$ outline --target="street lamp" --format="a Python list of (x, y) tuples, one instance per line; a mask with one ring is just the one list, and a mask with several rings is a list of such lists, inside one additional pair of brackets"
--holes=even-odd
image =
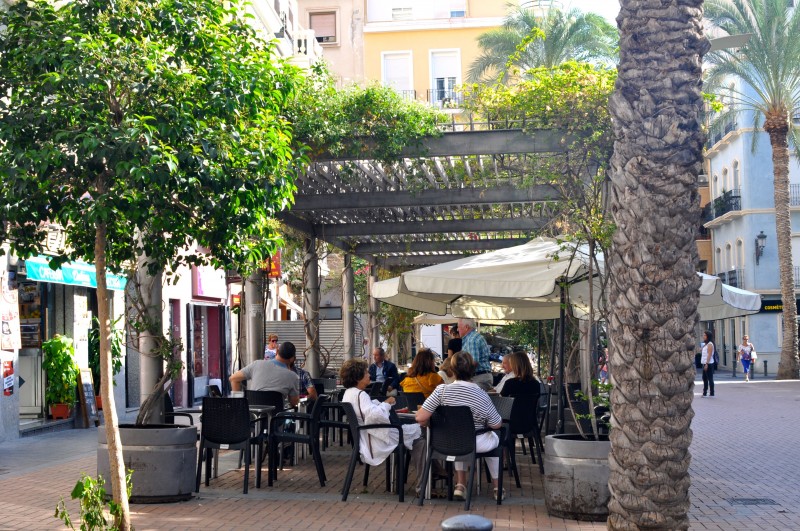
[(758, 265), (760, 257), (763, 255), (767, 237), (762, 230), (760, 234), (756, 236), (755, 243), (755, 253), (756, 265)]

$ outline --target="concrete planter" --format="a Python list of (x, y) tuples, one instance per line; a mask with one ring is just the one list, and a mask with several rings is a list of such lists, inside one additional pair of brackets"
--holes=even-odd
[[(187, 500), (191, 498), (195, 485), (195, 469), (197, 461), (197, 428), (193, 426), (165, 425), (119, 425), (125, 469), (133, 469), (131, 503), (161, 503)], [(111, 477), (105, 429), (98, 429), (97, 472), (107, 480)]]
[(550, 435), (545, 438), (544, 468), (545, 472), (544, 486), (546, 504), (549, 515), (569, 519), (589, 521), (603, 521), (607, 519), (610, 494), (608, 486), (609, 474), (608, 456), (610, 451), (610, 442), (606, 440), (585, 440), (578, 435)]

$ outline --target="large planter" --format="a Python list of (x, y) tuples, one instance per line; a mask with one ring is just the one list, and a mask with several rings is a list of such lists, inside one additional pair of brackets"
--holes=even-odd
[(50, 415), (52, 419), (69, 419), (71, 415), (72, 411), (70, 404), (60, 403), (58, 404), (51, 404), (49, 407)]
[(550, 435), (545, 438), (545, 448), (544, 461), (545, 477), (544, 482), (546, 507), (549, 515), (569, 519), (589, 521), (603, 521), (607, 519), (610, 494), (608, 486), (609, 474), (608, 456), (610, 451), (610, 442), (606, 440), (586, 440), (577, 435)]
[[(160, 503), (190, 500), (195, 486), (195, 469), (197, 461), (197, 428), (194, 426), (162, 425), (120, 425), (119, 429), (122, 443), (123, 458), (126, 470), (133, 470), (131, 503)], [(105, 429), (98, 429), (97, 470), (108, 481), (110, 474), (108, 450)]]

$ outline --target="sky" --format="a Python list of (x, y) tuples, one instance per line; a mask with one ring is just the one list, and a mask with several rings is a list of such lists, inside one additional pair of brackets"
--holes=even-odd
[(618, 0), (562, 0), (565, 9), (574, 8), (578, 9), (584, 12), (591, 12), (599, 14), (605, 17), (612, 25), (616, 27), (616, 22), (615, 20), (620, 8)]

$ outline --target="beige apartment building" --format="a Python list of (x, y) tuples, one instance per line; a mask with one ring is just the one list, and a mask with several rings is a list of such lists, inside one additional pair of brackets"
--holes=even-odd
[(359, 83), (375, 81), (394, 88), (407, 98), (425, 101), (444, 107), (456, 106), (458, 97), (454, 89), (466, 81), (466, 71), (479, 53), (477, 37), (488, 30), (501, 26), (509, 7), (508, 0), (298, 0), (304, 24), (313, 30), (334, 72), (345, 82), (354, 81)]

